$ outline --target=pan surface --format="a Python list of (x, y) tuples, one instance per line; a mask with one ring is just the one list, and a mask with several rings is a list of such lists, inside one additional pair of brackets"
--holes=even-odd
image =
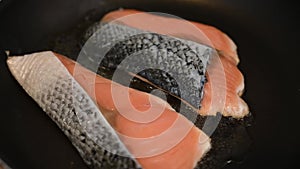
[(150, 1), (142, 0), (84, 0), (54, 0), (50, 1), (42, 0), (0, 0), (0, 85), (0, 97), (1, 101), (0, 118), (0, 158), (13, 168), (50, 169), (54, 168), (61, 169), (71, 168), (76, 169), (82, 169), (87, 168), (76, 150), (55, 124), (22, 89), (11, 75), (5, 63), (6, 57), (4, 50), (8, 50), (13, 54), (22, 54), (45, 50), (51, 50), (51, 44), (57, 36), (77, 26), (91, 14), (99, 18), (109, 11), (120, 8), (130, 8), (153, 12), (163, 12), (214, 26), (225, 32), (236, 42), (241, 62), (239, 66), (245, 77), (246, 90), (243, 97), (249, 105), (255, 118), (254, 123), (249, 129), (249, 134), (253, 140), (253, 144), (246, 154), (241, 156), (242, 160), (227, 164), (224, 168), (229, 169), (242, 168), (246, 169), (259, 168), (290, 168), (297, 163), (297, 155), (300, 150), (299, 111), (296, 106), (300, 104), (300, 81), (299, 77), (300, 57), (298, 49), (299, 43), (299, 32), (297, 7), (294, 3), (286, 1), (264, 1), (254, 0), (250, 1), (228, 0), (154, 0)]

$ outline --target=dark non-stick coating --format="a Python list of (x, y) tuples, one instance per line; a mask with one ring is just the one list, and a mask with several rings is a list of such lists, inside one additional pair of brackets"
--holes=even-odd
[(69, 141), (54, 123), (23, 90), (14, 79), (9, 72), (5, 62), (6, 58), (4, 51), (9, 50), (14, 54), (22, 54), (45, 50), (51, 50), (51, 44), (57, 36), (77, 26), (87, 16), (95, 16), (100, 18), (106, 13), (114, 9), (122, 8), (131, 8), (148, 11), (163, 12), (173, 14), (183, 18), (193, 20), (212, 25), (226, 32), (237, 44), (241, 62), (239, 66), (245, 77), (246, 89), (243, 97), (249, 105), (251, 110), (255, 117), (253, 126), (249, 128), (249, 134), (253, 140), (253, 144), (246, 155), (242, 156), (241, 162), (232, 162), (225, 166), (226, 169), (241, 168), (247, 169), (258, 168), (290, 168), (297, 163), (297, 155), (300, 150), (299, 127), (300, 111), (296, 108), (300, 103), (300, 90), (299, 69), (300, 65), (298, 48), (299, 44), (298, 8), (296, 4), (288, 1), (266, 1), (254, 0), (250, 1), (230, 0), (154, 0), (150, 1), (142, 0), (34, 0), (0, 0), (0, 99), (1, 106), (0, 113), (0, 158), (13, 168), (48, 169), (56, 168), (67, 169), (65, 168), (80, 169), (87, 168), (74, 148)]

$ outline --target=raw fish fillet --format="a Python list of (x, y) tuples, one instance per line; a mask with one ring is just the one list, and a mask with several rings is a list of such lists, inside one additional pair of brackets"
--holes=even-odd
[[(231, 116), (235, 118), (241, 118), (245, 116), (249, 113), (249, 109), (247, 105), (240, 97), (244, 90), (244, 79), (242, 74), (236, 66), (239, 62), (239, 60), (236, 49), (237, 48), (233, 41), (225, 34), (219, 30), (211, 26), (178, 18), (174, 18), (162, 15), (162, 16), (135, 10), (127, 9), (123, 10), (118, 10), (110, 12), (103, 17), (101, 21), (103, 23), (112, 23), (131, 27), (137, 29), (175, 37), (186, 40), (195, 42), (209, 46), (218, 51), (218, 59), (214, 59), (211, 63), (207, 65), (207, 69), (206, 73), (207, 81), (203, 89), (203, 98), (201, 98), (201, 107), (198, 112), (202, 115), (216, 115), (217, 112), (221, 112), (225, 116)], [(226, 99), (221, 93), (225, 91)]]
[[(209, 137), (184, 117), (172, 109), (171, 106), (156, 96), (120, 85), (102, 77), (78, 65), (73, 61), (61, 55), (48, 51), (22, 56), (10, 57), (7, 62), (12, 73), (17, 80), (27, 92), (59, 126), (70, 139), (87, 163), (92, 168), (137, 168), (140, 166), (147, 169), (168, 167), (173, 169), (186, 168), (194, 168), (198, 162), (210, 148), (210, 141)], [(128, 91), (130, 96), (131, 103), (137, 111), (132, 113), (132, 108), (127, 104), (118, 109), (115, 104), (125, 100), (124, 91)], [(135, 122), (124, 117), (124, 115), (133, 115), (133, 117), (140, 117), (139, 122)], [(153, 115), (161, 110), (163, 112), (149, 122), (140, 123), (141, 120), (146, 120), (151, 119)], [(113, 91), (117, 94), (117, 100), (113, 100)], [(147, 113), (148, 108), (152, 109)], [(185, 150), (189, 151), (188, 155)], [(108, 152), (105, 148), (109, 148)], [(97, 103), (98, 107), (94, 104)]]

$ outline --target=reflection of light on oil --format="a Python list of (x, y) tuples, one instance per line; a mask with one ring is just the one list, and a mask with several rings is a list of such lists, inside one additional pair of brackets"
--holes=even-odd
[(225, 162), (228, 164), (232, 163), (232, 160), (229, 160)]

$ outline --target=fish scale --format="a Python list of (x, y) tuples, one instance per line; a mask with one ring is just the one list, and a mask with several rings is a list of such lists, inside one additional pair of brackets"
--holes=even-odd
[[(118, 169), (129, 168), (140, 168), (140, 166), (133, 158), (101, 113), (97, 107), (87, 94), (73, 78), (59, 60), (55, 56), (52, 52), (42, 52), (42, 53), (30, 55), (26, 55), (22, 57), (10, 57), (7, 62), (10, 70), (17, 80), (27, 92), (30, 95), (61, 129), (68, 137), (77, 149), (84, 160), (90, 167), (95, 169), (106, 168)], [(113, 153), (105, 149), (105, 147), (113, 151)]]

